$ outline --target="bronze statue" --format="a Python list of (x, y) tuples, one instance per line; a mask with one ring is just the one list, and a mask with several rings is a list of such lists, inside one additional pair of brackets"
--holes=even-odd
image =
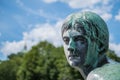
[[(67, 60), (70, 65), (71, 66), (79, 70), (84, 79), (91, 80), (112, 80), (110, 77), (109, 79), (107, 74), (107, 76), (104, 76), (104, 70), (110, 66), (114, 68), (119, 67), (119, 73), (117, 74), (120, 74), (120, 64), (115, 64), (118, 66), (114, 66), (108, 63), (106, 56), (106, 54), (105, 54), (108, 49), (109, 39), (109, 34), (106, 23), (104, 21), (100, 16), (92, 12), (89, 12), (85, 11), (87, 12), (82, 12), (74, 13), (68, 16), (64, 22), (62, 26), (62, 38), (64, 42), (64, 49)], [(117, 78), (119, 79), (113, 79), (116, 80), (120, 80), (120, 77)], [(101, 79), (99, 78), (100, 76), (101, 78)], [(97, 78), (96, 76), (97, 74)], [(88, 79), (87, 77), (88, 75)]]

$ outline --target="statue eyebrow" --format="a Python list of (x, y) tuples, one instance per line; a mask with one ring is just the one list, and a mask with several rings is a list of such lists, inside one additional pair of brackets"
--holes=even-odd
[(77, 37), (75, 38), (79, 37), (84, 38), (84, 36), (82, 35), (76, 35), (72, 37)]
[[(79, 37), (84, 38), (84, 37), (83, 33), (82, 35), (75, 35), (71, 37)], [(65, 36), (67, 35), (63, 36), (63, 40), (65, 38), (69, 38), (69, 36)]]

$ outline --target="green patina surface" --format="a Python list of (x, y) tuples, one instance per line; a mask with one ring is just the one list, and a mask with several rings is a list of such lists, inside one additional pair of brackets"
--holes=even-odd
[[(80, 31), (82, 30), (78, 28), (76, 29), (74, 25), (75, 25), (77, 21), (79, 23), (83, 26), (86, 33), (87, 34), (83, 36), (87, 39), (88, 45), (87, 55), (85, 64), (83, 65), (90, 65), (95, 68), (97, 66), (98, 62), (104, 55), (104, 54), (99, 55), (100, 52), (104, 53), (105, 52), (106, 52), (108, 48), (109, 36), (109, 35), (106, 23), (104, 21), (100, 16), (94, 13), (90, 12), (81, 12), (83, 13), (79, 12), (81, 13), (77, 12), (79, 13), (74, 13), (68, 16), (64, 23), (66, 24), (66, 23), (68, 24), (68, 28), (75, 29), (78, 31)], [(64, 26), (63, 26), (62, 30), (63, 29), (62, 31), (64, 31)]]
[[(62, 30), (62, 36), (65, 30), (66, 32), (68, 29), (75, 30), (79, 32), (83, 31), (82, 30), (82, 28), (76, 28), (75, 25), (77, 23), (81, 24), (79, 26), (79, 27), (83, 27), (83, 29), (85, 33), (83, 36), (86, 38), (88, 45), (86, 59), (84, 65), (85, 67), (85, 65), (89, 65), (93, 67), (92, 71), (88, 74), (87, 80), (120, 80), (120, 66), (119, 62), (118, 64), (106, 64), (107, 62), (101, 65), (103, 67), (98, 67), (98, 65), (101, 61), (102, 64), (103, 58), (107, 57), (106, 56), (105, 53), (108, 49), (109, 39), (109, 34), (106, 23), (104, 21), (100, 16), (94, 13), (90, 12), (77, 12), (79, 13), (74, 13), (68, 16), (63, 25)], [(74, 47), (74, 45), (71, 46)], [(72, 41), (71, 39), (70, 41)], [(87, 71), (86, 69), (85, 71)], [(83, 26), (80, 26), (81, 25)]]
[(119, 63), (117, 64), (107, 64), (102, 67), (96, 69), (91, 72), (88, 76), (87, 80), (120, 80), (120, 64)]

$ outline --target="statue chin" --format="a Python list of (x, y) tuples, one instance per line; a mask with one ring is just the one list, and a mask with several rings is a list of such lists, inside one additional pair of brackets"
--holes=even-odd
[(69, 61), (70, 66), (75, 67), (79, 67), (80, 64), (78, 63), (81, 63), (76, 60), (71, 60), (73, 61)]

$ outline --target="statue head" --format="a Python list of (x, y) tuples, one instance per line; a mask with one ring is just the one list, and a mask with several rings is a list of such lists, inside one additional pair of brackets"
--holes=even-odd
[(72, 67), (77, 68), (82, 68), (82, 69), (86, 66), (90, 66), (94, 68), (98, 66), (99, 62), (105, 56), (105, 52), (108, 50), (109, 36), (109, 35), (106, 23), (104, 21), (100, 16), (92, 12), (89, 12), (85, 11), (87, 12), (82, 12), (74, 13), (68, 16), (65, 20), (62, 26), (62, 37), (64, 44), (64, 51), (68, 62)]

